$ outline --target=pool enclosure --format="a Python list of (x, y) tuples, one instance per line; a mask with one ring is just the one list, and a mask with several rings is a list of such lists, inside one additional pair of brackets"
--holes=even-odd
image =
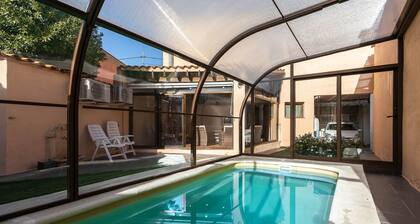
[[(1, 5), (0, 18), (11, 20), (0, 25), (4, 41), (0, 41), (0, 166), (0, 220), (24, 214), (136, 183), (172, 174), (206, 164), (242, 155), (335, 161), (363, 164), (367, 171), (401, 174), (403, 158), (403, 94), (404, 36), (414, 20), (420, 5), (417, 0), (218, 0), (143, 0), (35, 0), (31, 1), (5, 0)], [(129, 55), (134, 51), (144, 53), (140, 55)]]

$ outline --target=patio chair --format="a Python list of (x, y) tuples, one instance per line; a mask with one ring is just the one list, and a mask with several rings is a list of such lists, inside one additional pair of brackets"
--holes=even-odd
[[(95, 144), (96, 148), (92, 156), (92, 161), (94, 160), (99, 149), (101, 149), (105, 150), (105, 152), (110, 162), (113, 162), (113, 157), (116, 157), (121, 156), (125, 159), (127, 159), (126, 152), (126, 145), (120, 142), (121, 141), (117, 138), (108, 138), (100, 125), (94, 124), (90, 124), (89, 126), (88, 124), (88, 129), (90, 136), (92, 140)], [(114, 148), (117, 149), (121, 152), (117, 154), (111, 154), (110, 150)]]
[(207, 133), (205, 125), (200, 125), (196, 126), (196, 128), (197, 132), (196, 133), (196, 139), (197, 145), (202, 146), (207, 146)]
[(121, 143), (126, 145), (128, 147), (126, 150), (127, 153), (133, 153), (133, 155), (136, 155), (136, 153), (134, 149), (134, 146), (135, 142), (130, 138), (134, 138), (134, 135), (121, 135), (120, 133), (119, 126), (117, 121), (107, 121), (107, 132), (109, 137), (111, 138), (115, 138), (119, 139)]
[(223, 145), (226, 146), (232, 147), (233, 145), (233, 126), (231, 125), (225, 125), (223, 128)]
[(261, 143), (262, 133), (262, 125), (255, 125), (254, 128), (254, 143), (257, 144)]

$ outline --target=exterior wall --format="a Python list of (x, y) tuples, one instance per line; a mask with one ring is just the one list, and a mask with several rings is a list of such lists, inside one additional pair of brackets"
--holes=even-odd
[[(0, 175), (5, 172), (7, 157), (6, 159), (7, 139), (6, 133), (7, 127), (7, 105), (5, 104), (0, 104)], [(0, 99), (5, 99), (7, 92), (7, 71), (8, 67), (6, 58), (0, 58)]]
[(124, 65), (124, 64), (110, 54), (104, 50), (105, 56), (104, 60), (100, 61), (99, 66), (97, 71), (97, 75), (96, 79), (103, 82), (107, 83), (112, 84), (114, 79), (116, 78), (115, 76), (117, 73), (117, 68), (120, 66)]
[(286, 118), (285, 113), (286, 103), (290, 102), (290, 81), (283, 81), (281, 85), (280, 100), (278, 112), (278, 122), (279, 120), (278, 129), (278, 140), (279, 140), (282, 147), (290, 147), (290, 118)]
[(371, 104), (373, 104), (372, 110), (372, 138), (373, 142), (371, 147), (377, 157), (384, 161), (392, 161), (393, 151), (393, 147), (392, 143), (393, 137), (393, 131), (392, 133), (393, 125), (392, 118), (387, 118), (387, 116), (391, 116), (393, 113), (393, 79), (392, 72), (384, 72), (383, 74), (374, 74), (374, 87), (372, 96), (372, 100)]
[[(0, 175), (5, 175), (22, 172), (35, 169), (38, 161), (44, 161), (48, 159), (65, 160), (67, 152), (66, 134), (66, 130), (62, 130), (55, 138), (54, 130), (60, 127), (66, 128), (67, 117), (66, 108), (46, 107), (22, 105), (0, 104)], [(0, 99), (41, 102), (48, 103), (66, 104), (69, 78), (68, 74), (15, 59), (11, 57), (2, 57), (0, 60)], [(79, 137), (80, 141), (80, 154), (85, 158), (90, 158), (93, 152), (94, 147), (88, 135), (86, 125), (90, 123), (95, 123), (102, 124), (104, 128), (106, 120), (115, 120), (121, 123), (122, 133), (128, 133), (128, 112), (99, 110), (80, 109), (81, 116), (79, 121), (80, 129)]]
[[(396, 47), (397, 41), (390, 41), (370, 47), (370, 46), (302, 62), (295, 64), (295, 75), (299, 75), (322, 72), (385, 64), (396, 63), (397, 59)], [(372, 93), (372, 102), (382, 102), (373, 105), (372, 112), (372, 122), (375, 127), (372, 134), (375, 147), (375, 152), (381, 160), (392, 160), (392, 124), (386, 116), (392, 115), (392, 75), (382, 74), (378, 74), (374, 76), (373, 85), (366, 93)], [(336, 95), (336, 78), (323, 79), (296, 82), (296, 102), (304, 102), (304, 118), (296, 118), (296, 136), (308, 133), (312, 133), (314, 129), (314, 95)], [(281, 146), (285, 147), (290, 145), (290, 119), (285, 118), (285, 103), (290, 101), (290, 87), (288, 82), (283, 82), (280, 95), (279, 114), (279, 138), (281, 142)], [(358, 84), (363, 80), (359, 80), (361, 76), (354, 75), (345, 77), (345, 84), (342, 89), (342, 94), (350, 94), (361, 93)], [(326, 127), (319, 127), (321, 129)]]
[(420, 130), (420, 69), (419, 57), (420, 47), (420, 13), (418, 13), (404, 37), (404, 58), (403, 87), (404, 85), (403, 94), (403, 167), (402, 174), (410, 183), (420, 191), (420, 140), (419, 136)]
[[(80, 105), (79, 110), (79, 155), (83, 156), (83, 160), (84, 159), (90, 160), (95, 148), (95, 146), (90, 137), (87, 126), (89, 124), (98, 124), (102, 126), (104, 131), (106, 132), (106, 121), (117, 121), (119, 124), (120, 131), (122, 135), (128, 134), (128, 122), (129, 116), (127, 111), (104, 110), (90, 109), (86, 109), (81, 107), (84, 105)], [(98, 157), (103, 153), (103, 151), (99, 151)]]
[[(336, 78), (325, 78), (321, 79), (307, 80), (296, 82), (296, 88), (295, 86), (296, 94), (296, 102), (303, 102), (303, 108), (304, 114), (303, 118), (296, 118), (296, 137), (305, 134), (314, 132), (315, 106), (314, 97), (318, 95), (336, 95)], [(321, 129), (326, 127), (320, 127)]]
[[(48, 144), (54, 144), (46, 138), (49, 131), (58, 125), (66, 123), (66, 108), (59, 108), (2, 104), (1, 128), (1, 138), (3, 143), (0, 150), (4, 155), (3, 168), (0, 172), (0, 175), (20, 172), (33, 169), (36, 169), (37, 161), (45, 161), (47, 155), (51, 155), (53, 147), (57, 157), (66, 153), (66, 144), (62, 142), (58, 142), (53, 146)], [(7, 84), (1, 84), (7, 88), (3, 89), (2, 99), (20, 100), (29, 101), (66, 104), (66, 100), (68, 80), (67, 74), (49, 69), (43, 68), (13, 59), (3, 58), (3, 63), (7, 63), (7, 69), (1, 68), (2, 72), (2, 80), (7, 79)]]
[(165, 66), (185, 66), (195, 65), (193, 64), (178, 57), (177, 57), (165, 52), (163, 52), (163, 61), (162, 65)]
[(356, 49), (335, 54), (314, 59), (309, 60), (302, 62), (294, 64), (294, 75), (300, 75), (330, 71), (341, 70), (355, 68), (363, 67), (369, 64), (370, 56), (374, 54), (374, 49), (370, 46), (360, 48)]

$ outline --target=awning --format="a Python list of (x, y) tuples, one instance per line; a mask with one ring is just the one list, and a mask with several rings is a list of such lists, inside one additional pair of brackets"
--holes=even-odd
[[(401, 0), (247, 0), (105, 0), (99, 15), (99, 23), (107, 23), (136, 34), (150, 41), (166, 48), (180, 55), (217, 69), (249, 83), (255, 83), (260, 76), (271, 68), (281, 64), (286, 64), (297, 60), (311, 58), (328, 52), (353, 46), (359, 46), (392, 37), (407, 0)], [(89, 0), (59, 0), (82, 11), (86, 11)]]

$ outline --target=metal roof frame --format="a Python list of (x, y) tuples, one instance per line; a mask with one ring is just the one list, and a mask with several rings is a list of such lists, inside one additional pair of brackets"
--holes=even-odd
[[(195, 135), (195, 121), (197, 109), (197, 102), (205, 81), (211, 71), (221, 74), (251, 87), (242, 103), (240, 111), (240, 130), (242, 130), (242, 121), (244, 109), (247, 100), (259, 82), (273, 71), (285, 65), (333, 54), (344, 51), (374, 44), (402, 37), (416, 14), (420, 7), (420, 1), (416, 0), (408, 0), (396, 26), (392, 35), (387, 37), (321, 53), (316, 55), (307, 56), (298, 39), (294, 34), (294, 37), (305, 54), (305, 57), (281, 63), (269, 69), (261, 75), (254, 83), (250, 83), (225, 72), (215, 68), (217, 61), (230, 49), (242, 40), (256, 33), (281, 24), (287, 24), (287, 22), (316, 12), (330, 6), (344, 2), (349, 0), (327, 0), (318, 4), (302, 9), (289, 15), (260, 24), (242, 32), (225, 44), (217, 53), (208, 64), (199, 61), (173, 49), (118, 26), (98, 18), (99, 13), (104, 3), (104, 0), (91, 0), (88, 8), (86, 12), (70, 6), (59, 1), (51, 0), (36, 0), (82, 19), (82, 23), (77, 42), (73, 56), (68, 97), (68, 162), (69, 166), (68, 173), (68, 198), (63, 200), (1, 216), (0, 220), (2, 220), (64, 203), (88, 196), (142, 181), (138, 180), (101, 190), (84, 195), (79, 195), (78, 188), (78, 134), (79, 87), (83, 64), (90, 36), (95, 26), (99, 25), (111, 30), (175, 55), (185, 60), (198, 65), (206, 69), (205, 73), (201, 78), (194, 96), (192, 109), (192, 130)], [(192, 157), (192, 168), (197, 166), (195, 162), (196, 159), (195, 136), (193, 136), (191, 149)], [(280, 15), (282, 15), (274, 0), (273, 3), (278, 10)], [(398, 69), (402, 69), (401, 61), (399, 61)], [(175, 171), (164, 175), (175, 173), (180, 171)], [(242, 146), (239, 153), (242, 154)], [(380, 70), (386, 68), (375, 68)], [(19, 102), (20, 105), (26, 102)], [(292, 114), (294, 107), (292, 104)]]

